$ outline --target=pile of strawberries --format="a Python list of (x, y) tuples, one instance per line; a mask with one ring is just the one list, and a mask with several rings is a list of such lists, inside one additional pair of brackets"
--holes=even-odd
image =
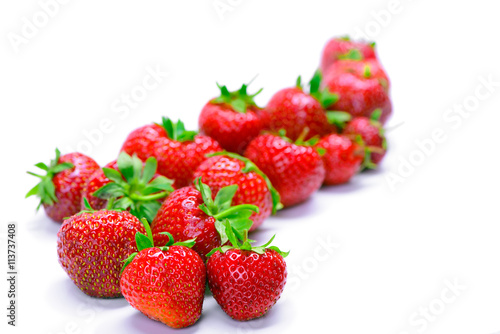
[(57, 247), (60, 264), (76, 285), (89, 296), (103, 298), (125, 297), (132, 306), (151, 318), (174, 328), (181, 328), (194, 324), (201, 315), (206, 284), (223, 311), (236, 320), (250, 320), (264, 315), (279, 299), (285, 285), (287, 274), (284, 258), (287, 254), (269, 242), (261, 246), (254, 246), (249, 234), (280, 209), (301, 203), (322, 186), (348, 182), (357, 173), (367, 168), (377, 168), (387, 149), (382, 126), (392, 112), (389, 80), (377, 59), (373, 44), (352, 41), (347, 38), (333, 38), (325, 46), (320, 67), (305, 89), (299, 76), (295, 86), (278, 91), (263, 109), (258, 107), (253, 99), (259, 92), (250, 95), (245, 84), (236, 92), (219, 85), (220, 96), (212, 99), (204, 106), (199, 116), (200, 133), (186, 130), (183, 123), (164, 118), (158, 123), (149, 124), (132, 131), (125, 141), (117, 158), (102, 168), (91, 158), (79, 153), (61, 154), (56, 148), (56, 158), (49, 164), (36, 164), (46, 175), (31, 174), (40, 178), (40, 182), (26, 196), (37, 195), (48, 216), (62, 225), (58, 233)]

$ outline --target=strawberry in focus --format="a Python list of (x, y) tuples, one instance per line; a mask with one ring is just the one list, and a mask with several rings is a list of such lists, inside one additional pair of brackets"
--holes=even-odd
[(258, 247), (252, 247), (251, 243), (245, 236), (241, 244), (231, 230), (230, 225), (226, 223), (227, 233), (232, 245), (214, 249), (209, 255), (207, 262), (207, 272), (208, 284), (214, 298), (228, 316), (236, 320), (245, 321), (257, 318), (266, 314), (279, 299), (286, 283), (287, 273), (284, 257), (288, 255), (275, 246), (269, 246), (274, 237), (265, 245)]
[(200, 132), (215, 139), (225, 150), (242, 154), (249, 142), (261, 132), (267, 125), (262, 117), (262, 110), (255, 104), (254, 97), (260, 93), (262, 89), (252, 95), (247, 94), (247, 85), (243, 84), (241, 88), (237, 91), (230, 92), (227, 87), (218, 85), (221, 92), (220, 96), (209, 101), (203, 108), (199, 116), (199, 124)]
[(131, 155), (136, 154), (143, 161), (150, 157), (155, 157), (158, 162), (158, 173), (166, 177), (175, 181), (173, 187), (178, 188), (188, 185), (192, 178), (192, 174), (202, 161), (206, 159), (206, 154), (223, 150), (221, 147), (213, 138), (199, 134), (195, 131), (187, 131), (183, 122), (173, 123), (170, 119), (163, 117), (161, 125), (157, 124), (147, 125), (133, 131), (127, 138), (121, 150)]
[(376, 59), (375, 44), (359, 41), (353, 41), (348, 37), (342, 37), (340, 38), (334, 38), (328, 41), (324, 48), (322, 53), (320, 69), (324, 72), (334, 63), (340, 60), (347, 60), (345, 59), (355, 60)]
[(107, 210), (93, 211), (89, 206), (86, 210), (65, 220), (57, 235), (57, 251), (59, 262), (65, 271), (79, 289), (91, 297), (114, 298), (121, 296), (119, 281), (122, 262), (131, 254), (137, 250), (135, 239), (136, 232), (144, 231), (142, 224), (136, 217), (125, 211), (120, 212)]
[(82, 191), (88, 179), (94, 172), (100, 168), (98, 164), (91, 158), (80, 153), (71, 153), (60, 156), (60, 151), (56, 148), (56, 158), (52, 160), (49, 166), (43, 163), (39, 163), (34, 165), (47, 173), (44, 176), (30, 172), (27, 173), (41, 179), (41, 181), (27, 193), (26, 198), (35, 195), (40, 198), (40, 201), (37, 210), (43, 205), (46, 214), (53, 220), (57, 222), (62, 222), (64, 218), (74, 215), (80, 211), (80, 204), (82, 197)]
[(254, 139), (249, 145), (244, 155), (256, 164), (269, 178), (273, 185), (279, 193), (281, 202), (285, 208), (302, 202), (311, 196), (314, 192), (320, 188), (325, 176), (325, 170), (322, 158), (314, 146), (317, 142), (317, 138), (313, 138), (308, 141), (302, 141), (307, 133), (307, 127), (302, 135), (294, 142), (285, 136), (285, 131), (280, 131), (278, 135), (272, 134), (263, 134)]
[(259, 211), (252, 214), (249, 218), (254, 222), (250, 230), (251, 232), (260, 226), (266, 218), (273, 214), (278, 210), (282, 208), (279, 195), (269, 179), (252, 161), (235, 153), (227, 152), (217, 152), (210, 155), (210, 157), (198, 167), (194, 174), (195, 178), (201, 177), (204, 183), (209, 186), (213, 194), (216, 194), (223, 188), (230, 185), (237, 185), (238, 189), (233, 199), (233, 205), (250, 204), (257, 206)]
[(161, 175), (156, 174), (157, 164), (155, 157), (148, 158), (144, 164), (137, 156), (130, 157), (126, 152), (121, 152), (116, 163), (111, 163), (93, 174), (83, 191), (84, 198), (89, 198), (90, 202), (97, 205), (96, 209), (107, 207), (113, 209), (128, 210), (134, 215), (139, 218), (145, 217), (148, 221), (152, 221), (161, 205), (161, 201), (173, 191), (172, 181)]
[(170, 195), (163, 203), (151, 225), (155, 244), (164, 244), (169, 238), (163, 232), (170, 232), (176, 241), (183, 241), (196, 238), (196, 243), (193, 248), (205, 262), (207, 254), (213, 249), (227, 242), (227, 238), (225, 234), (225, 228), (222, 221), (227, 219), (238, 235), (242, 235), (243, 230), (247, 230), (252, 226), (252, 222), (249, 218), (253, 212), (258, 212), (258, 207), (246, 204), (231, 206), (233, 198), (238, 188), (237, 184), (221, 188), (213, 200), (211, 189), (199, 178), (194, 181), (195, 188), (185, 187), (177, 190)]
[(165, 246), (155, 247), (151, 231), (146, 221), (143, 221), (147, 235), (140, 233), (135, 234), (139, 251), (129, 256), (125, 262), (120, 280), (120, 285), (123, 295), (130, 305), (152, 319), (163, 323), (172, 328), (183, 328), (194, 324), (201, 316), (203, 301), (205, 292), (206, 270), (204, 263), (198, 254), (190, 248), (194, 245), (194, 240), (174, 243), (173, 237), (167, 233), (169, 240)]

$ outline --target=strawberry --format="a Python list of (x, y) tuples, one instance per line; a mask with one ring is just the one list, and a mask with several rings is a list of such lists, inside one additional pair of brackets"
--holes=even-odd
[(353, 60), (376, 59), (375, 47), (375, 43), (358, 42), (350, 40), (349, 36), (348, 37), (334, 38), (327, 42), (322, 52), (321, 65), (320, 70), (324, 72), (334, 63), (340, 60), (344, 60), (348, 59)]
[(158, 162), (158, 173), (174, 180), (174, 187), (179, 188), (188, 185), (192, 178), (192, 174), (201, 162), (205, 160), (205, 154), (223, 150), (219, 144), (213, 139), (207, 136), (201, 135), (194, 131), (187, 131), (183, 122), (179, 121), (174, 124), (170, 119), (163, 117), (161, 125), (157, 124), (147, 125), (133, 131), (127, 138), (121, 150), (131, 155), (136, 154), (143, 161), (150, 157), (155, 157)]
[(155, 157), (151, 157), (146, 160), (145, 164), (136, 156), (131, 157), (126, 152), (121, 152), (117, 161), (109, 164), (101, 170), (96, 171), (90, 178), (83, 191), (83, 197), (89, 200), (92, 204), (97, 206), (93, 208), (99, 209), (103, 208), (127, 210), (139, 218), (145, 217), (148, 221), (152, 221), (161, 205), (161, 201), (174, 190), (171, 185), (173, 181), (163, 176), (156, 174), (157, 164)]
[(215, 139), (225, 150), (242, 154), (249, 142), (261, 132), (266, 126), (265, 122), (262, 118), (262, 110), (255, 104), (254, 97), (262, 91), (262, 89), (252, 95), (248, 95), (247, 90), (247, 85), (243, 84), (239, 91), (229, 92), (226, 86), (218, 86), (221, 92), (221, 95), (209, 101), (203, 108), (199, 117), (199, 124), (200, 132)]
[(167, 132), (167, 137), (162, 137), (158, 139), (155, 148), (155, 155), (158, 160), (158, 169), (159, 173), (174, 180), (174, 187), (179, 188), (189, 184), (196, 169), (206, 158), (206, 154), (223, 150), (218, 142), (208, 136), (201, 135), (194, 131), (186, 131), (183, 124), (180, 120), (174, 125), (170, 119), (163, 118), (163, 126)]
[(155, 124), (148, 124), (132, 131), (128, 136), (122, 146), (121, 151), (128, 153), (130, 155), (136, 154), (142, 161), (146, 161), (151, 156), (157, 157), (155, 154), (155, 146), (157, 142), (158, 138), (165, 138), (167, 135), (166, 131), (161, 125)]
[(269, 178), (271, 182), (279, 193), (283, 206), (286, 207), (294, 205), (304, 201), (314, 192), (320, 188), (325, 176), (325, 169), (321, 156), (313, 146), (317, 143), (317, 138), (313, 138), (305, 143), (302, 139), (307, 135), (307, 127), (305, 132), (294, 142), (285, 136), (285, 131), (280, 131), (279, 135), (269, 134), (263, 134), (254, 139), (249, 145), (244, 155), (256, 164)]
[(320, 87), (327, 88), (332, 92), (337, 93), (339, 97), (337, 101), (330, 106), (329, 110), (336, 110), (350, 113), (354, 117), (363, 116), (368, 117), (372, 114), (374, 110), (379, 108), (383, 111), (380, 120), (384, 124), (392, 112), (392, 104), (389, 95), (390, 82), (385, 72), (379, 63), (375, 60), (356, 61), (350, 60), (341, 60), (331, 65), (327, 71), (323, 73), (323, 79)]
[(356, 117), (347, 123), (343, 132), (344, 135), (352, 138), (361, 137), (366, 147), (366, 152), (364, 164), (364, 167), (369, 168), (376, 168), (386, 154), (387, 148), (387, 143), (382, 124), (377, 120), (381, 117), (382, 110), (376, 109), (370, 118), (364, 117)]
[(52, 160), (49, 166), (43, 163), (39, 163), (34, 165), (47, 173), (44, 176), (30, 172), (27, 173), (41, 179), (41, 181), (27, 193), (26, 198), (35, 195), (39, 197), (40, 201), (37, 210), (43, 205), (46, 214), (53, 220), (57, 222), (62, 222), (64, 218), (74, 215), (80, 211), (81, 193), (86, 182), (93, 172), (99, 169), (99, 165), (91, 158), (79, 153), (72, 153), (61, 156), (60, 151), (56, 148), (56, 158)]
[(365, 156), (363, 146), (359, 145), (354, 141), (345, 136), (336, 134), (331, 134), (324, 137), (316, 144), (316, 147), (324, 150), (322, 157), (325, 167), (325, 178), (322, 184), (331, 185), (341, 184), (349, 181), (359, 170)]
[(213, 193), (216, 194), (223, 188), (229, 185), (238, 185), (238, 189), (233, 199), (233, 205), (248, 204), (256, 205), (259, 209), (258, 213), (253, 213), (250, 219), (254, 221), (250, 230), (252, 231), (262, 224), (265, 219), (281, 208), (280, 198), (278, 193), (266, 175), (250, 160), (235, 153), (227, 152), (217, 152), (210, 155), (211, 157), (200, 165), (194, 174), (195, 178), (201, 177), (204, 183), (208, 185)]
[(241, 244), (232, 232), (229, 224), (226, 224), (227, 234), (233, 246), (224, 246), (211, 252), (207, 261), (207, 272), (208, 284), (213, 296), (225, 313), (235, 320), (244, 321), (260, 317), (268, 312), (280, 297), (286, 283), (287, 274), (286, 265), (284, 258), (289, 254), (280, 251), (278, 247), (272, 246), (268, 247), (274, 238), (264, 245), (259, 247), (252, 247), (248, 239), (244, 238)]
[(289, 138), (296, 140), (305, 128), (309, 128), (308, 139), (316, 135), (322, 136), (335, 131), (335, 128), (330, 125), (325, 115), (324, 108), (328, 108), (332, 104), (336, 102), (337, 98), (336, 94), (330, 94), (327, 89), (319, 91), (319, 82), (315, 87), (311, 86), (311, 94), (305, 93), (301, 85), (301, 77), (299, 77), (295, 87), (282, 89), (273, 95), (268, 104), (265, 110), (265, 117), (271, 131), (278, 131), (284, 128)]
[(207, 254), (213, 249), (227, 242), (224, 226), (222, 220), (228, 219), (234, 228), (236, 233), (241, 234), (243, 230), (248, 229), (252, 226), (252, 222), (249, 218), (253, 212), (258, 212), (258, 208), (254, 205), (244, 205), (230, 206), (238, 187), (237, 185), (226, 186), (218, 191), (216, 197), (212, 200), (212, 193), (209, 187), (198, 178), (195, 182), (195, 188), (187, 187), (176, 190), (164, 201), (156, 217), (151, 224), (154, 242), (158, 244), (162, 244), (169, 240), (163, 232), (170, 232), (177, 241), (183, 241), (189, 239), (196, 239), (196, 243), (193, 248), (205, 262)]
[(152, 319), (163, 323), (173, 328), (181, 328), (189, 326), (195, 323), (201, 315), (205, 290), (206, 274), (206, 268), (200, 256), (190, 248), (194, 244), (194, 240), (173, 243), (173, 237), (168, 233), (169, 240), (165, 246), (155, 248), (151, 231), (146, 221), (144, 221), (147, 236), (141, 233), (136, 234), (138, 253), (133, 254), (128, 257), (122, 270), (120, 285), (123, 295), (130, 305)]
[(62, 225), (57, 235), (57, 250), (59, 261), (65, 271), (79, 289), (91, 297), (112, 298), (121, 296), (119, 280), (122, 263), (129, 255), (136, 251), (135, 233), (144, 230), (142, 224), (136, 217), (125, 211), (111, 211), (105, 210), (93, 211), (89, 205), (87, 210), (66, 219)]

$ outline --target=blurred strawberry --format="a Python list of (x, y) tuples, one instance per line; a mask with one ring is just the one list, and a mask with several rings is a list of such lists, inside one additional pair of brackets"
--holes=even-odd
[(334, 38), (328, 41), (323, 50), (322, 55), (320, 68), (322, 72), (326, 72), (331, 65), (339, 60), (347, 60), (345, 59), (355, 60), (376, 59), (375, 47), (375, 43), (360, 42), (352, 41), (348, 36), (346, 37)]

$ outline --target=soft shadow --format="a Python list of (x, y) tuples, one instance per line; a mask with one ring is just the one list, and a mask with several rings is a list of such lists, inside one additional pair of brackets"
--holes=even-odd
[[(46, 294), (48, 303), (55, 309), (57, 309), (63, 312), (74, 313), (75, 304), (85, 305), (99, 309), (108, 309), (106, 310), (118, 309), (129, 306), (128, 302), (123, 297), (117, 298), (99, 298), (88, 296), (76, 286), (70, 278), (59, 280), (54, 280), (47, 290)], [(63, 298), (57, 299), (53, 296), (63, 296)]]
[(285, 208), (277, 212), (273, 217), (273, 218), (290, 220), (288, 219), (301, 219), (308, 216), (317, 210), (317, 202), (313, 200), (314, 195), (303, 202), (290, 207)]
[(189, 327), (180, 329), (175, 329), (171, 328), (164, 324), (160, 322), (150, 319), (139, 311), (123, 320), (126, 328), (133, 328), (133, 333), (142, 333), (146, 334), (157, 333), (195, 333), (200, 330), (199, 324), (204, 319), (204, 314), (202, 314), (199, 320), (193, 325)]
[(39, 212), (29, 220), (26, 223), (26, 227), (28, 231), (39, 236), (46, 237), (51, 237), (55, 239), (59, 230), (62, 224), (57, 222), (52, 221), (49, 217), (46, 216), (41, 208)]

